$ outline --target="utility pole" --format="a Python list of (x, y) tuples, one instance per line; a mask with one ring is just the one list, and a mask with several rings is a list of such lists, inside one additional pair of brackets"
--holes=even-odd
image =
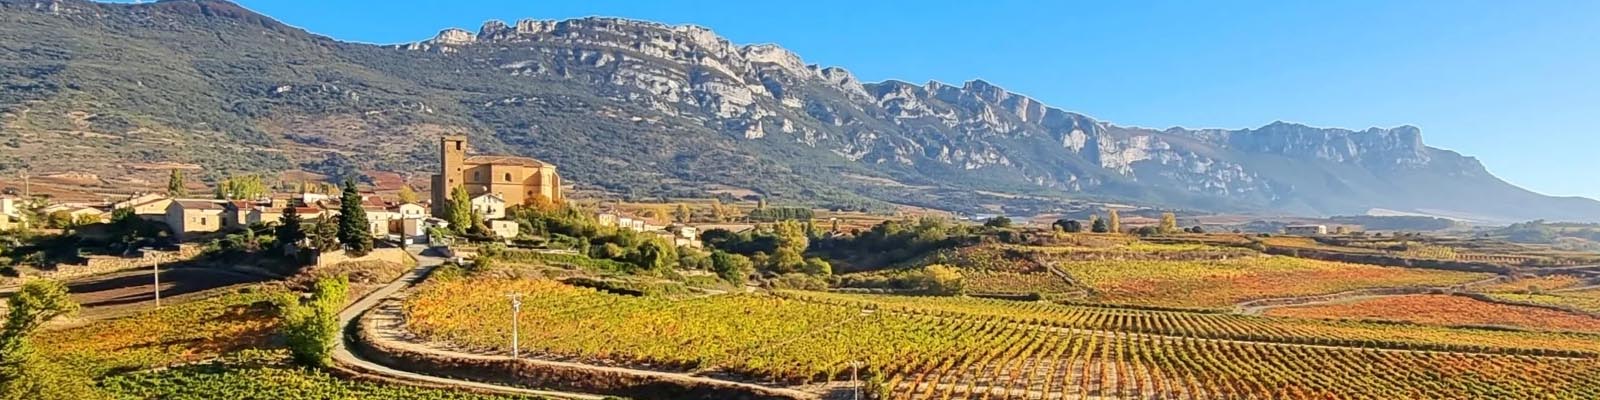
[(153, 255), (152, 264), (152, 273), (154, 281), (154, 302), (155, 308), (160, 309), (160, 289), (159, 268), (160, 254)]
[(510, 293), (506, 295), (511, 299), (513, 312), (512, 317), (512, 359), (519, 359), (519, 317), (521, 305), (521, 293)]
[(30, 177), (28, 173), (25, 171), (21, 173), (21, 177), (24, 182), (24, 198), (31, 200), (32, 199), (31, 190)]
[(853, 400), (860, 400), (860, 385), (858, 379), (858, 371), (864, 362), (860, 361), (851, 361), (850, 365), (852, 369), (851, 382), (853, 389)]

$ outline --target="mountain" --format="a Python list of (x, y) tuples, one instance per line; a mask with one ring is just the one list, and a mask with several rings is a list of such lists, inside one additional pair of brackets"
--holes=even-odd
[(308, 33), (227, 2), (187, 0), (127, 5), (65, 0), (0, 0), (0, 49), (11, 55), (0, 62), (0, 149), (20, 156), (0, 160), (0, 171), (84, 171), (111, 177), (127, 173), (148, 180), (165, 166), (202, 166), (211, 178), (242, 171), (371, 169), (422, 173), (432, 168), (435, 136), (467, 133), (478, 150), (531, 156), (557, 163), (569, 182), (630, 196), (750, 195), (843, 208), (878, 208), (894, 203), (978, 213), (1033, 213), (1081, 207), (1083, 201), (1115, 201), (1196, 210), (1323, 215), (1381, 212), (1437, 215), (1488, 221), (1536, 219), (1600, 221), (1600, 201), (1538, 195), (1493, 177), (1476, 159), (1424, 145), (1420, 130), (1411, 126), (1354, 131), (1276, 122), (1254, 129), (1151, 129), (1116, 125), (1047, 105), (980, 79), (963, 83), (862, 82), (844, 69), (806, 64), (798, 55), (775, 45), (736, 45), (705, 28), (606, 18), (547, 21), (488, 22), (475, 31), (450, 28), (425, 41), (388, 46), (348, 43)]

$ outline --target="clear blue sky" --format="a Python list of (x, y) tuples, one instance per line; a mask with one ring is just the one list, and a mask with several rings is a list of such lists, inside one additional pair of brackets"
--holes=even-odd
[(1409, 124), (1421, 126), (1427, 143), (1478, 157), (1494, 173), (1514, 183), (1548, 194), (1600, 196), (1600, 49), (1600, 1), (1097, 1), (689, 1), (539, 0), (409, 1), (243, 0), (244, 5), (310, 31), (345, 40), (391, 44), (426, 39), (445, 26), (476, 30), (484, 20), (557, 19), (598, 15), (704, 25), (737, 43), (777, 43), (800, 54), (809, 63), (843, 66), (867, 81), (890, 79), (955, 82), (981, 78), (1056, 106), (1120, 124), (1162, 128), (1172, 126), (1236, 128), (1255, 127), (1278, 120), (1347, 128)]

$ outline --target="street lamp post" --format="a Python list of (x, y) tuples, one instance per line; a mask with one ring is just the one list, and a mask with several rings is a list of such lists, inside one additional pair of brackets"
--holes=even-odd
[(521, 305), (521, 298), (522, 294), (518, 293), (506, 294), (511, 299), (513, 312), (512, 319), (512, 359), (519, 359), (519, 317)]

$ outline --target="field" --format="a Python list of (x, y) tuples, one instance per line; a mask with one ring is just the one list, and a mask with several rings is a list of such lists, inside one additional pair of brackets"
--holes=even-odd
[(533, 397), (481, 395), (468, 392), (421, 388), (355, 381), (342, 380), (320, 371), (283, 366), (281, 362), (282, 356), (270, 357), (259, 360), (248, 357), (174, 368), (156, 372), (138, 373), (116, 376), (106, 380), (102, 385), (106, 392), (117, 398), (138, 399), (205, 399), (218, 398), (241, 399), (380, 399), (437, 400), (485, 400), (536, 399)]
[(1057, 267), (1093, 290), (1092, 300), (1113, 304), (1220, 309), (1248, 300), (1326, 294), (1363, 288), (1451, 286), (1492, 278), (1490, 274), (1407, 268), (1398, 268), (1314, 260), (1277, 256), (1251, 256), (1214, 260), (1186, 261), (1143, 260), (1123, 261), (1077, 261), (1056, 263)]
[(1587, 289), (1583, 290), (1552, 292), (1540, 294), (1510, 293), (1494, 293), (1488, 294), (1496, 299), (1513, 302), (1527, 303), (1558, 307), (1562, 307), (1590, 313), (1600, 313), (1600, 289)]
[(1600, 337), (1578, 335), (1236, 316), (1223, 314), (1117, 309), (975, 299), (780, 292), (776, 295), (738, 294), (679, 300), (613, 295), (547, 281), (475, 278), (431, 283), (405, 304), (408, 327), (423, 337), (470, 349), (504, 351), (508, 341), (510, 308), (502, 295), (513, 292), (525, 294), (520, 324), (540, 327), (521, 336), (525, 354), (686, 371), (715, 371), (758, 380), (797, 383), (846, 378), (851, 360), (866, 362), (868, 388), (895, 399), (1095, 397), (1108, 398), (1438, 399), (1443, 398), (1594, 398), (1600, 395)]
[(1443, 295), (1411, 295), (1383, 297), (1332, 304), (1279, 308), (1267, 311), (1266, 315), (1287, 317), (1365, 319), (1403, 321), (1441, 325), (1465, 325), (1506, 326), (1545, 330), (1585, 331), (1592, 332), (1600, 331), (1600, 318), (1542, 308), (1500, 304), (1478, 300), (1463, 296)]
[(1527, 278), (1476, 287), (1475, 291), (1487, 293), (1542, 293), (1554, 290), (1570, 288), (1586, 284), (1585, 279), (1572, 275), (1551, 275), (1547, 276)]

